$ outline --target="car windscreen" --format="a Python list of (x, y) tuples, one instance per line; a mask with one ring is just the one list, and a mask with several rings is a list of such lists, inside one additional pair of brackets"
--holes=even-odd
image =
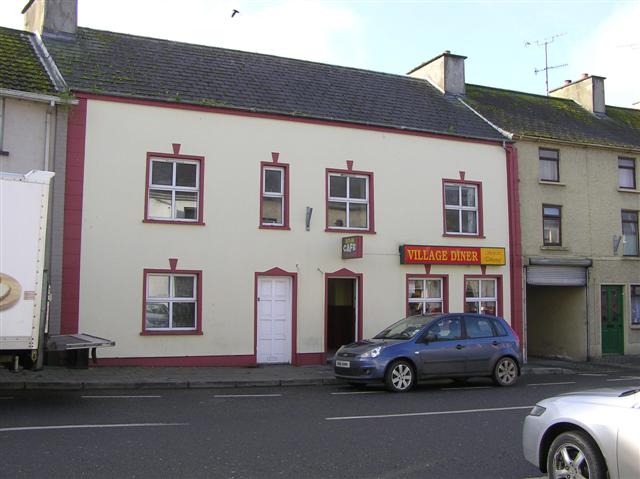
[(390, 326), (375, 336), (374, 339), (412, 339), (422, 327), (435, 316), (421, 315), (416, 316), (410, 316), (399, 321)]

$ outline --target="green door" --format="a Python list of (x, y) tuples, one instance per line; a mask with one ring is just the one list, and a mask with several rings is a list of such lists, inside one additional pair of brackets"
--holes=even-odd
[(623, 286), (601, 286), (601, 320), (602, 342), (602, 354), (624, 354), (623, 308)]

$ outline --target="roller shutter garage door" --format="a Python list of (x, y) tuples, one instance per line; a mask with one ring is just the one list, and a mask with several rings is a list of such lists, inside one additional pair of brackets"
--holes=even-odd
[(587, 282), (587, 268), (574, 266), (534, 266), (527, 266), (527, 284), (531, 285), (548, 286), (586, 286)]

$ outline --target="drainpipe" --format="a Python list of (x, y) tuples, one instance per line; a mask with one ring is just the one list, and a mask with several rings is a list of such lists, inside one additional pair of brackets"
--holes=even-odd
[(44, 163), (44, 171), (51, 171), (50, 166), (50, 160), (51, 138), (52, 118), (53, 112), (55, 108), (55, 103), (52, 99), (48, 105), (46, 114), (45, 131), (45, 140)]

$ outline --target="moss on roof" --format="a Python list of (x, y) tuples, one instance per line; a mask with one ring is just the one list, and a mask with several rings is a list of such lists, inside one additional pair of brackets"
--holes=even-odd
[(607, 106), (606, 116), (597, 116), (586, 110), (571, 100), (475, 85), (467, 85), (467, 102), (487, 119), (500, 128), (516, 135), (566, 141), (584, 144), (640, 149), (640, 110), (636, 110)]
[(32, 34), (12, 29), (0, 27), (0, 88), (15, 90), (34, 93), (55, 94), (56, 90), (50, 78), (40, 60), (30, 40)]

